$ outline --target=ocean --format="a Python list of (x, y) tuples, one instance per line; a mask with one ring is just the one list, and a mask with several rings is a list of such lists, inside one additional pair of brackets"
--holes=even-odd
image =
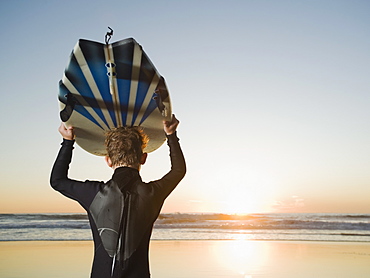
[[(360, 242), (370, 242), (370, 214), (295, 214), (281, 213), (253, 214), (241, 215), (198, 213), (172, 213), (170, 214), (161, 214), (155, 223), (153, 232), (152, 240), (267, 240), (315, 241)], [(0, 241), (85, 241), (92, 240), (88, 219), (85, 214), (0, 214)]]

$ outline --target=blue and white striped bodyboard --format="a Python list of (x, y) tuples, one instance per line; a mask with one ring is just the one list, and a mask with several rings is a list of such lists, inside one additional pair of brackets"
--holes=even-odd
[(65, 70), (63, 78), (59, 83), (59, 90), (60, 114), (62, 121), (68, 126), (74, 126), (77, 144), (85, 150), (96, 155), (106, 155), (104, 144), (104, 131), (121, 126), (141, 126), (150, 139), (145, 152), (152, 152), (161, 146), (166, 139), (163, 129), (162, 120), (170, 120), (172, 115), (170, 97), (164, 79), (158, 72), (142, 48), (132, 37), (110, 44), (106, 44), (85, 40), (79, 40), (72, 52), (69, 62)]

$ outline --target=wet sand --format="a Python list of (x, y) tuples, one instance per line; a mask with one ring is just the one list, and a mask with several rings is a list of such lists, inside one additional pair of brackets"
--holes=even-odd
[[(278, 278), (315, 277), (335, 278), (346, 277), (370, 277), (370, 243), (307, 242), (277, 241), (245, 241), (241, 240), (217, 241), (152, 241), (150, 250), (151, 270), (153, 278), (208, 278), (221, 277), (228, 278), (237, 277), (241, 278), (270, 277)], [(71, 241), (61, 242), (41, 241), (39, 242), (0, 242), (0, 277), (9, 278), (59, 278), (89, 277), (94, 245), (89, 241)]]

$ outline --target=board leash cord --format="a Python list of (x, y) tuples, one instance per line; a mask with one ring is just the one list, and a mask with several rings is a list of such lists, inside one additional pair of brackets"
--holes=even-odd
[(113, 29), (108, 26), (108, 29), (111, 30), (107, 32), (105, 36), (105, 42), (108, 46), (110, 40), (113, 35)]

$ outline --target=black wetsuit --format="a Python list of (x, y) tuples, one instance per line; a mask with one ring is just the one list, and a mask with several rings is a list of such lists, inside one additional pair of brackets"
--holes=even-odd
[[(142, 182), (138, 170), (127, 167), (120, 167), (115, 170), (111, 180), (107, 182), (89, 181), (84, 182), (68, 179), (68, 173), (69, 165), (71, 161), (74, 141), (64, 140), (52, 170), (50, 181), (53, 188), (66, 196), (79, 202), (87, 212), (92, 231), (95, 252), (91, 274), (92, 278), (118, 277), (123, 278), (143, 278), (150, 277), (148, 253), (149, 243), (154, 223), (159, 214), (164, 201), (184, 176), (186, 169), (185, 161), (175, 132), (168, 137), (167, 143), (170, 149), (171, 169), (166, 175), (159, 180), (147, 183)], [(114, 215), (120, 214), (117, 224), (120, 228), (112, 229), (118, 232), (120, 239), (115, 241), (118, 245), (114, 255), (109, 252), (102, 235), (104, 230), (110, 231), (101, 223), (111, 217), (112, 210)], [(110, 203), (109, 194), (118, 200)], [(98, 204), (101, 200), (105, 201), (104, 205)]]

